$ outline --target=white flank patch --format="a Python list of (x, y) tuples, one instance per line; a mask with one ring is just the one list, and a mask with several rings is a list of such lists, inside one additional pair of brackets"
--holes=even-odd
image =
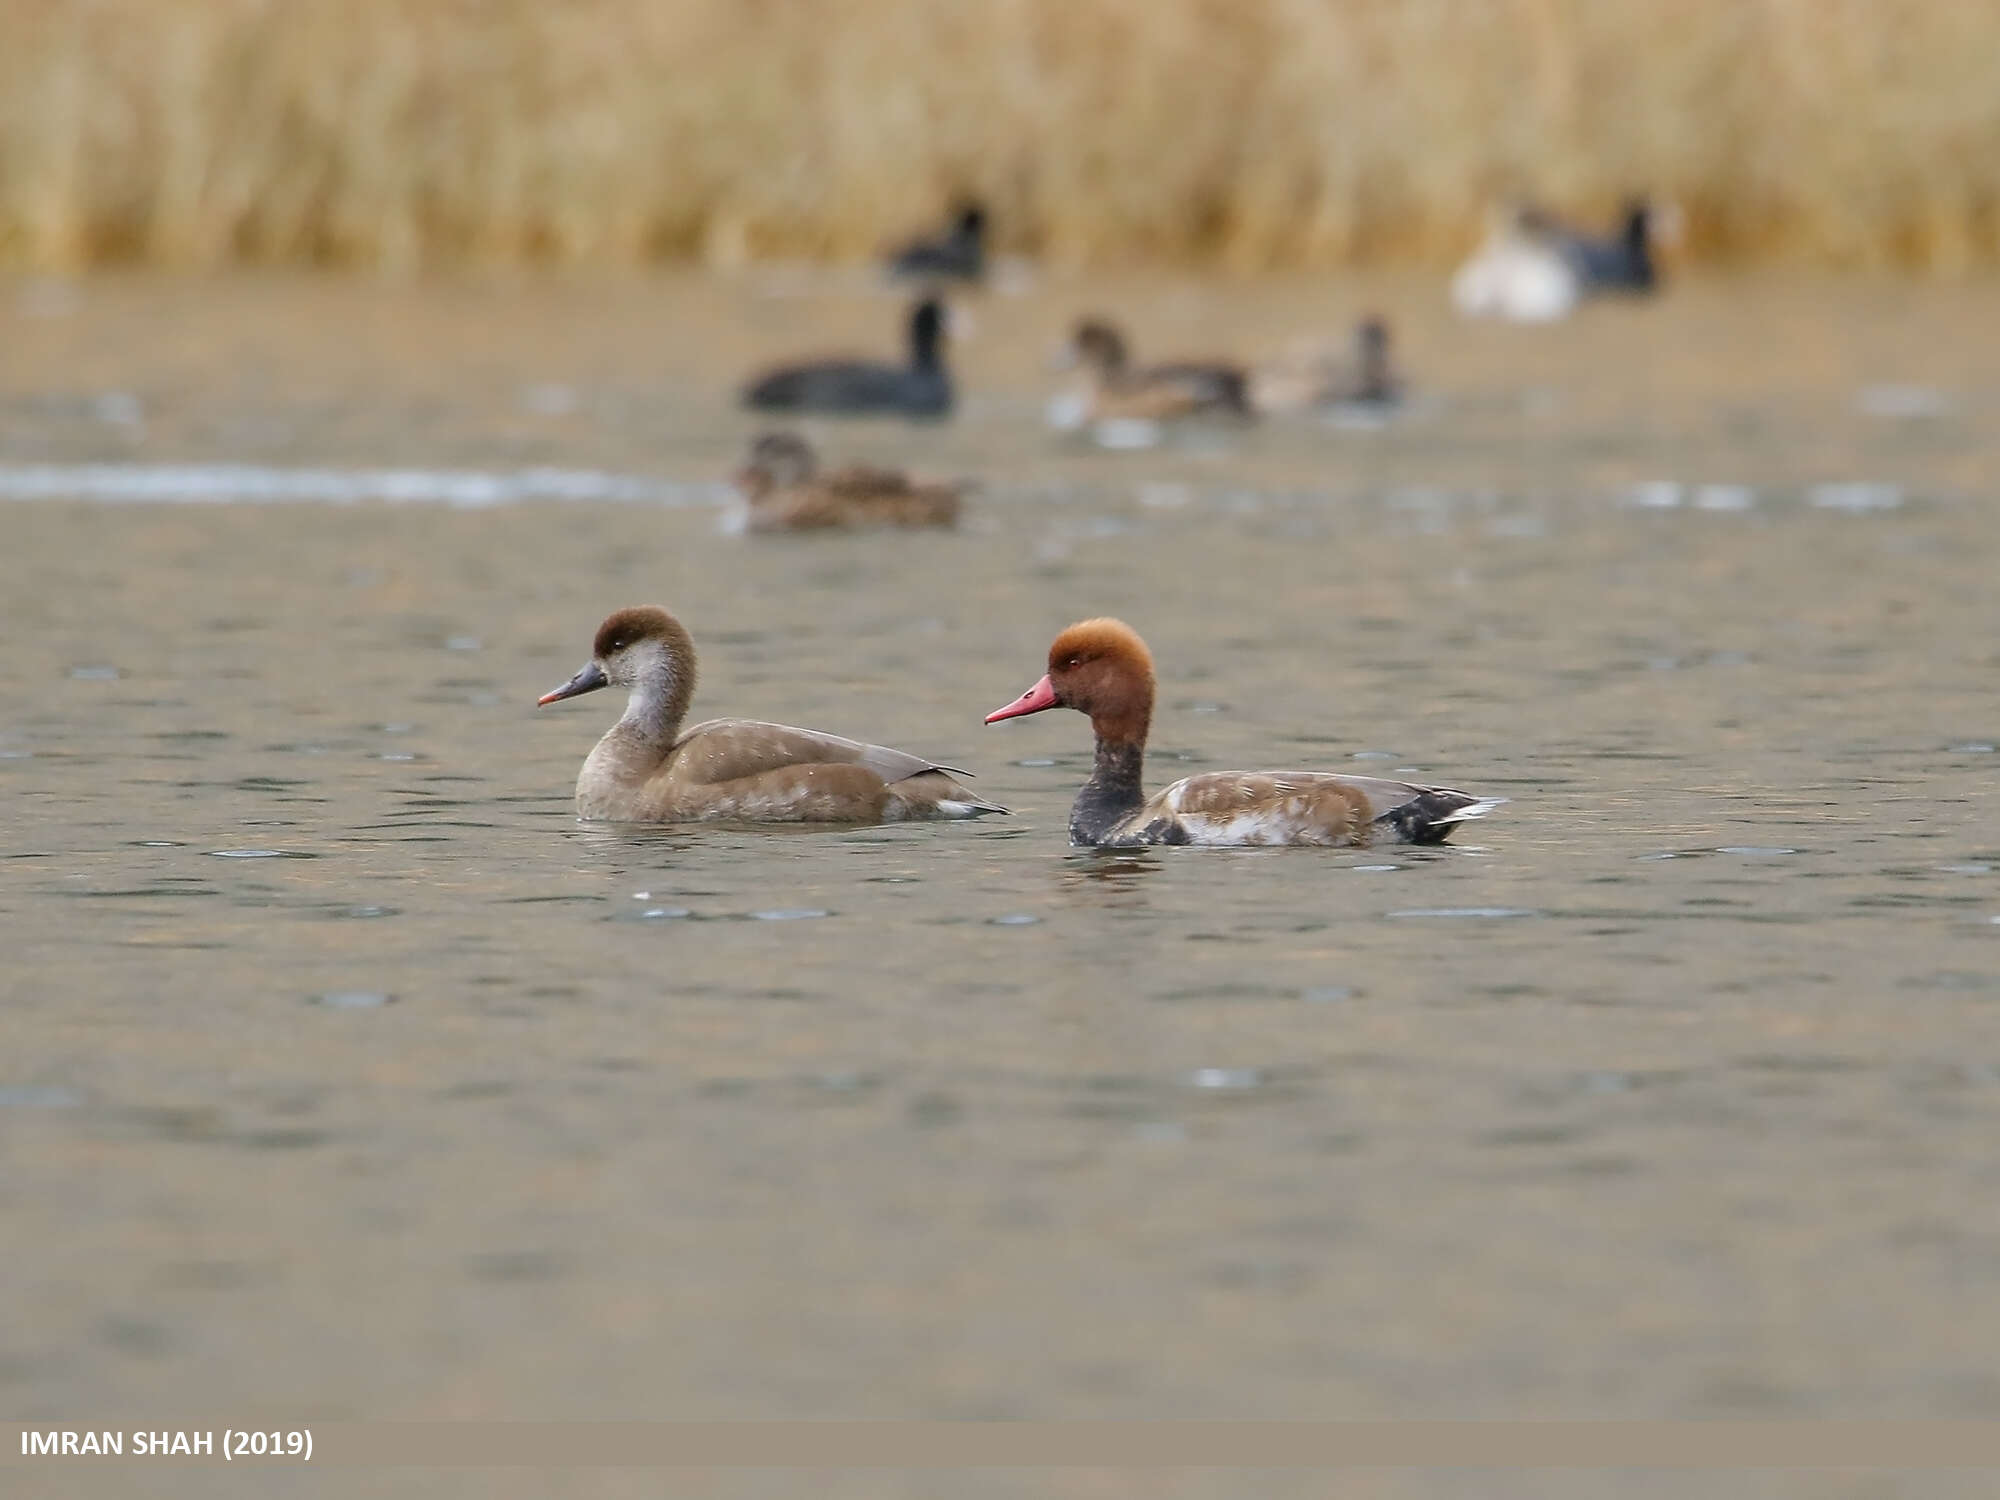
[(1189, 826), (1195, 843), (1214, 846), (1261, 846), (1290, 843), (1297, 829), (1285, 826), (1278, 818), (1265, 811), (1238, 813), (1225, 821), (1210, 819), (1198, 820)]

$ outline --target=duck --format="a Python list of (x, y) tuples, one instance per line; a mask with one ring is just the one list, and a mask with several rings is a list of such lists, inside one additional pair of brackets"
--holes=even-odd
[(1490, 215), (1487, 232), (1478, 250), (1454, 273), (1450, 295), (1459, 314), (1469, 317), (1491, 316), (1518, 322), (1554, 322), (1570, 315), (1583, 294), (1582, 277), (1561, 244), (1560, 232), (1547, 215), (1528, 203), (1512, 202), (1498, 206)]
[(961, 513), (961, 489), (952, 484), (916, 482), (901, 471), (853, 464), (826, 473), (820, 470), (815, 451), (805, 438), (793, 432), (766, 432), (752, 439), (748, 459), (735, 478), (744, 504), (728, 519), (727, 529), (760, 532), (817, 530), (879, 526), (953, 526)]
[(563, 685), (539, 698), (540, 707), (612, 686), (629, 692), (625, 713), (586, 757), (576, 783), (576, 808), (582, 819), (617, 822), (682, 823), (711, 821), (864, 824), (933, 819), (968, 819), (1009, 810), (972, 794), (954, 778), (968, 774), (915, 754), (813, 730), (743, 719), (716, 719), (682, 729), (698, 676), (692, 637), (678, 619), (664, 608), (648, 605), (618, 609), (598, 626), (590, 660)]
[(1657, 291), (1662, 278), (1653, 251), (1658, 240), (1672, 237), (1679, 217), (1672, 204), (1663, 209), (1641, 196), (1626, 201), (1618, 226), (1610, 235), (1598, 236), (1570, 228), (1543, 209), (1523, 201), (1501, 206), (1491, 222), (1485, 243), (1454, 277), (1451, 294), (1460, 312), (1469, 316), (1495, 315), (1518, 321), (1551, 321), (1565, 316), (1585, 297), (1604, 293), (1643, 295)]
[(1660, 278), (1652, 253), (1659, 214), (1646, 198), (1630, 198), (1623, 207), (1619, 229), (1610, 236), (1598, 237), (1558, 228), (1555, 232), (1556, 243), (1585, 291), (1644, 294), (1656, 291)]
[(1057, 428), (1071, 431), (1091, 423), (1153, 423), (1205, 414), (1250, 418), (1245, 369), (1236, 364), (1218, 360), (1179, 361), (1141, 367), (1132, 364), (1126, 342), (1118, 327), (1099, 317), (1078, 320), (1065, 350), (1068, 362), (1080, 368), (1081, 379), (1075, 388), (1050, 403), (1049, 420)]
[(1067, 827), (1073, 845), (1114, 849), (1150, 845), (1366, 847), (1379, 841), (1440, 844), (1464, 821), (1485, 815), (1502, 801), (1442, 787), (1319, 771), (1214, 772), (1187, 777), (1148, 797), (1142, 787), (1143, 758), (1154, 706), (1155, 680), (1152, 656), (1136, 631), (1120, 620), (1098, 617), (1073, 624), (1057, 636), (1049, 651), (1047, 673), (1017, 699), (985, 717), (987, 725), (1064, 706), (1089, 715), (1096, 739), (1094, 770), (1074, 802)]
[(983, 278), (985, 267), (984, 245), (987, 217), (983, 204), (968, 200), (959, 206), (948, 229), (935, 237), (915, 239), (889, 255), (888, 264), (890, 276), (910, 278), (942, 278), (975, 282)]
[(1257, 366), (1249, 375), (1248, 396), (1250, 405), (1262, 415), (1282, 415), (1341, 407), (1382, 413), (1402, 400), (1404, 382), (1390, 360), (1390, 331), (1385, 319), (1371, 314), (1356, 325), (1350, 357), (1344, 358), (1322, 346), (1301, 345), (1280, 359)]
[(953, 405), (953, 385), (943, 357), (945, 327), (943, 306), (937, 298), (927, 297), (915, 302), (907, 315), (908, 362), (902, 365), (848, 358), (827, 359), (778, 368), (757, 377), (743, 389), (741, 400), (751, 410), (809, 412), (843, 415), (899, 415), (914, 419), (947, 417)]

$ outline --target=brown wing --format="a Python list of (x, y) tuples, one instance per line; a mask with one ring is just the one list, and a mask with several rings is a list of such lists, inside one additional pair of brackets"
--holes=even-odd
[(822, 529), (846, 525), (850, 521), (843, 509), (824, 492), (816, 488), (792, 488), (759, 498), (747, 508), (747, 526), (749, 530), (763, 532)]
[(1125, 386), (1100, 392), (1092, 404), (1092, 415), (1099, 419), (1154, 421), (1183, 416), (1199, 409), (1199, 399), (1191, 392), (1172, 381)]
[(685, 731), (671, 752), (676, 776), (694, 784), (713, 784), (752, 777), (794, 766), (840, 764), (862, 765), (890, 784), (931, 771), (954, 769), (896, 749), (859, 742), (826, 733), (757, 721), (724, 719), (705, 722)]
[(1351, 844), (1367, 842), (1373, 817), (1366, 791), (1330, 773), (1250, 772), (1246, 773), (1211, 773), (1187, 778), (1165, 789), (1154, 800), (1154, 807), (1177, 820), (1189, 842), (1255, 845), (1300, 844)]
[(960, 498), (955, 487), (943, 484), (919, 484), (900, 472), (855, 465), (828, 477), (828, 486), (857, 522), (902, 525), (949, 525), (957, 520)]
[(1183, 837), (1171, 841), (1233, 845), (1311, 844), (1318, 845), (1368, 844), (1380, 835), (1423, 843), (1442, 841), (1458, 819), (1487, 804), (1465, 793), (1390, 780), (1312, 771), (1268, 771), (1240, 773), (1209, 773), (1184, 779), (1158, 793), (1132, 820), (1135, 827), (1159, 822), (1164, 842), (1170, 829)]
[(889, 470), (852, 466), (803, 485), (782, 491), (751, 507), (749, 525), (754, 530), (808, 530), (860, 525), (949, 525), (956, 521), (960, 504), (956, 490), (944, 485), (916, 485), (903, 474)]
[(864, 465), (850, 465), (822, 476), (819, 482), (829, 494), (848, 501), (869, 501), (906, 495), (913, 487), (909, 477), (900, 471)]
[(1183, 363), (1150, 367), (1104, 382), (1093, 396), (1092, 413), (1099, 419), (1161, 420), (1202, 411), (1245, 411), (1243, 371), (1231, 365)]
[(894, 519), (900, 525), (955, 525), (960, 515), (961, 497), (957, 487), (946, 484), (912, 485), (908, 494), (896, 503)]

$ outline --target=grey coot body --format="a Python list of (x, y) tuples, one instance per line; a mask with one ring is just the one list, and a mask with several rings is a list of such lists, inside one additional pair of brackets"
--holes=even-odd
[(755, 379), (743, 390), (742, 403), (755, 410), (778, 412), (811, 412), (839, 415), (901, 415), (915, 420), (948, 416), (953, 404), (953, 387), (943, 356), (944, 325), (942, 305), (929, 297), (911, 308), (908, 327), (909, 357), (905, 365), (854, 359), (819, 360), (778, 368)]
[(1559, 236), (1558, 247), (1587, 290), (1646, 294), (1656, 289), (1659, 278), (1651, 251), (1654, 211), (1645, 199), (1635, 199), (1627, 204), (1619, 233), (1604, 239), (1567, 231)]
[(961, 207), (947, 231), (935, 237), (914, 240), (889, 256), (888, 269), (892, 275), (914, 278), (932, 277), (976, 281), (984, 275), (986, 214), (982, 206), (976, 203), (968, 203)]

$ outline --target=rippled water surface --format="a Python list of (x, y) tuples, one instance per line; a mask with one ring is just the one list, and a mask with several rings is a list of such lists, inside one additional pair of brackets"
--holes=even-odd
[[(835, 279), (385, 287), (290, 280), (5, 287), (10, 357), (0, 375), (4, 997), (0, 1083), (10, 1313), (0, 1329), (0, 1403), (30, 1418), (195, 1411), (278, 1417), (2000, 1415), (2000, 703), (1999, 290), (1709, 282), (1535, 332), (1454, 325), (1431, 283), (1065, 282), (974, 302), (955, 353), (966, 399), (951, 425), (815, 427), (827, 451), (981, 480), (959, 534), (743, 539), (718, 534), (715, 499), (751, 425), (727, 401), (745, 370), (794, 351), (895, 347), (896, 301)], [(612, 606), (656, 601), (682, 614), (703, 653), (696, 713), (777, 718), (893, 743), (969, 768), (1016, 816), (972, 825), (790, 831), (580, 828), (569, 805), (576, 765), (617, 709), (603, 696), (536, 712)], [(1034, 679), (1056, 628), (1116, 612), (1147, 634), (1163, 675), (1150, 772), (1302, 764), (1424, 777), (1513, 800), (1445, 850), (1072, 852), (1062, 830), (1089, 741), (1073, 714), (980, 726)], [(1369, 307), (1392, 315), (1420, 400), (1379, 431), (1302, 421), (1105, 453), (1043, 431), (1044, 356), (1083, 307), (1124, 316), (1142, 353), (1260, 352)]]

